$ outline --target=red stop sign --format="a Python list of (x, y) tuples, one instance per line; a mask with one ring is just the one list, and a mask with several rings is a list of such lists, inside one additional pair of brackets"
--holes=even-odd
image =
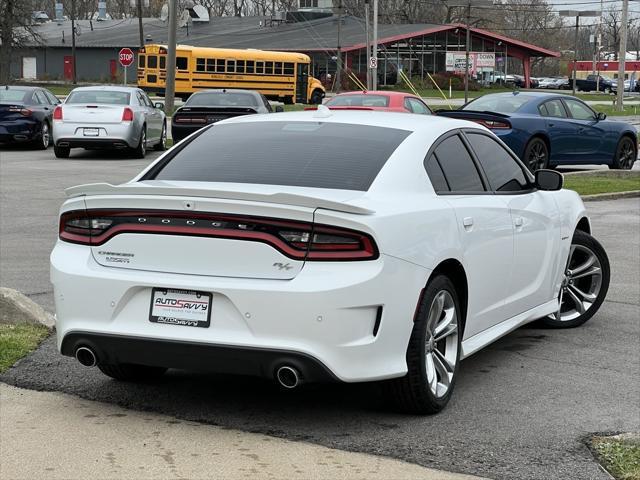
[(134, 59), (134, 55), (133, 51), (129, 48), (122, 48), (119, 52), (119, 60), (120, 64), (124, 67), (128, 67), (129, 66), (133, 63)]

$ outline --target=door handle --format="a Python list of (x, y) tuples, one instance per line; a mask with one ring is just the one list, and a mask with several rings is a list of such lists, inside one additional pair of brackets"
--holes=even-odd
[(516, 217), (514, 220), (515, 227), (519, 230), (521, 229), (524, 223), (523, 218), (521, 217)]
[(466, 230), (471, 230), (472, 227), (474, 222), (472, 217), (465, 217), (463, 220), (463, 225)]

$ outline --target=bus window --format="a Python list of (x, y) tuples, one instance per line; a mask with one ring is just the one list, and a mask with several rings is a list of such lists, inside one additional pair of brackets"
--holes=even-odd
[(204, 72), (205, 70), (205, 59), (203, 58), (197, 58), (196, 61), (196, 71), (199, 72)]
[(274, 72), (274, 63), (272, 62), (265, 62), (265, 74), (273, 74)]
[(207, 59), (206, 62), (206, 71), (209, 72), (215, 72), (215, 66), (216, 60), (214, 59)]
[(294, 64), (292, 63), (284, 63), (284, 75), (294, 75)]
[(236, 61), (234, 60), (227, 60), (227, 65), (226, 72), (229, 73), (235, 73), (235, 69)]
[(160, 56), (160, 62), (159, 60), (160, 69), (166, 69), (166, 56)]
[(217, 59), (216, 62), (216, 67), (215, 71), (218, 73), (224, 73), (225, 71), (225, 60), (223, 59)]
[(176, 60), (176, 66), (178, 70), (188, 70), (188, 58), (186, 57), (177, 57)]
[(146, 56), (144, 55), (139, 55), (138, 60), (139, 60), (138, 65), (139, 68), (145, 68), (145, 64)]
[(243, 60), (238, 60), (236, 63), (236, 73), (244, 73), (245, 69), (245, 61)]
[(260, 61), (256, 61), (255, 68), (255, 73), (258, 74), (264, 74), (264, 62)]
[(274, 74), (278, 75), (282, 75), (282, 66), (283, 66), (282, 62), (275, 62)]
[(246, 73), (249, 74), (253, 74), (254, 72), (254, 61), (248, 60), (246, 62)]
[(154, 55), (149, 55), (147, 58), (147, 64), (148, 68), (152, 68), (154, 69), (158, 67), (158, 57)]

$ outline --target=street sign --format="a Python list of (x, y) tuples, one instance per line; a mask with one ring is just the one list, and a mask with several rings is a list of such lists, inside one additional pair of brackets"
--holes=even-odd
[(122, 48), (119, 52), (119, 60), (120, 64), (124, 67), (128, 67), (129, 66), (133, 63), (134, 59), (134, 55), (133, 51), (129, 48)]
[(376, 69), (378, 64), (377, 59), (376, 57), (370, 57), (369, 62), (369, 68), (374, 69)]

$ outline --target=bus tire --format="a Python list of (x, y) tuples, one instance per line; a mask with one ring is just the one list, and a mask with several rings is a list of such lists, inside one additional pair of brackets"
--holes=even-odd
[(287, 97), (283, 97), (283, 103), (286, 105), (290, 105), (294, 104), (294, 101), (292, 96), (285, 96)]
[(322, 100), (324, 96), (322, 91), (318, 89), (315, 89), (312, 93), (310, 100), (310, 104), (312, 104), (317, 105), (322, 103)]

